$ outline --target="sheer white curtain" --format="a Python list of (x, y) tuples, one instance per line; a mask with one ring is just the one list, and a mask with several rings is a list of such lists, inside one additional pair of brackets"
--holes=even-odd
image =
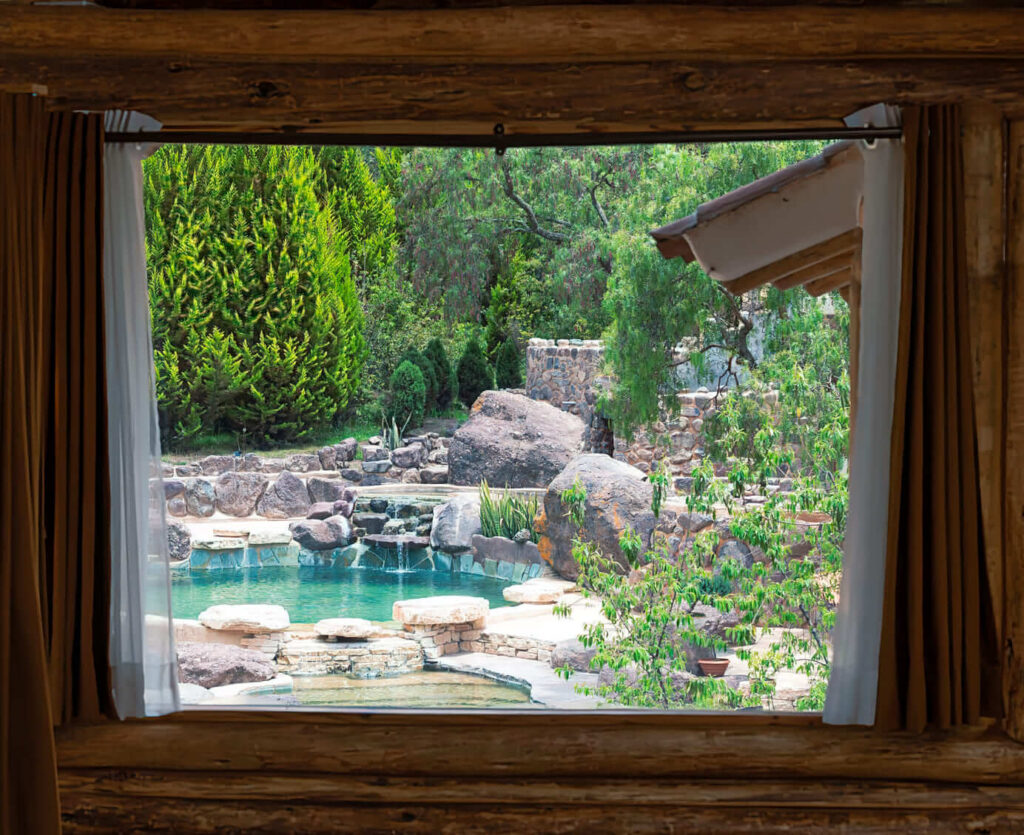
[[(826, 724), (874, 724), (885, 573), (889, 492), (890, 443), (893, 413), (901, 279), (903, 200), (903, 149), (901, 140), (881, 140), (865, 145), (860, 346), (856, 422), (851, 444), (849, 503), (843, 573), (834, 639), (834, 656), (824, 712)], [(849, 126), (898, 127), (899, 109), (879, 105), (860, 111), (847, 119)]]
[[(110, 465), (112, 575), (110, 660), (116, 709), (122, 718), (162, 714), (180, 709), (170, 603), (170, 583), (160, 453), (160, 439), (155, 397), (151, 329), (147, 284), (142, 176), (142, 160), (155, 148), (134, 144), (107, 144), (104, 159), (104, 276)], [(114, 111), (105, 114), (106, 131), (156, 130), (161, 124), (139, 113)]]

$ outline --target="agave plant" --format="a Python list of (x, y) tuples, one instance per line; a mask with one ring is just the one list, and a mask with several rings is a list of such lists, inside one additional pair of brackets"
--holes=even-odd
[(518, 539), (517, 535), (522, 531), (528, 532), (529, 541), (536, 543), (539, 539), (539, 535), (535, 528), (535, 521), (538, 511), (538, 500), (537, 495), (519, 496), (506, 489), (503, 493), (493, 495), (486, 479), (479, 486), (481, 527), (484, 537), (500, 536), (510, 539)]
[(382, 427), (381, 432), (382, 442), (384, 446), (389, 452), (403, 445), (403, 436), (409, 422), (408, 417), (401, 427), (399, 427), (395, 418), (391, 416), (390, 423), (387, 418), (382, 419)]

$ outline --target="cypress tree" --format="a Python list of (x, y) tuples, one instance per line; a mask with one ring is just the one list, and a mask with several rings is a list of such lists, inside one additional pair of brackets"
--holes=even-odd
[(322, 199), (324, 174), (313, 151), (307, 148), (195, 146), (166, 146), (145, 163), (147, 246), (157, 388), (163, 433), (173, 445), (202, 433), (246, 430), (257, 441), (293, 441), (329, 425), (346, 405), (358, 385), (365, 352), (361, 313), (344, 240), (329, 204)]
[(521, 387), (523, 383), (521, 354), (514, 340), (509, 338), (502, 343), (496, 356), (495, 367), (496, 383), (499, 388), (506, 389), (512, 389)]
[(452, 368), (443, 344), (438, 337), (434, 337), (428, 343), (423, 352), (424, 356), (432, 363), (437, 381), (437, 403), (440, 408), (446, 408), (451, 402), (453, 398), (452, 389)]
[(425, 402), (424, 409), (428, 412), (436, 408), (439, 386), (433, 363), (420, 352), (413, 348), (409, 348), (401, 357), (398, 364), (407, 360), (411, 362), (419, 368), (423, 376), (425, 388)]
[(457, 369), (457, 374), (459, 398), (468, 409), (481, 393), (493, 387), (494, 383), (493, 372), (475, 335), (468, 341), (460, 358)]
[(422, 426), (425, 397), (425, 385), (420, 367), (406, 359), (395, 369), (390, 379), (390, 392), (388, 406), (388, 416), (396, 421), (400, 429), (407, 424), (409, 428)]

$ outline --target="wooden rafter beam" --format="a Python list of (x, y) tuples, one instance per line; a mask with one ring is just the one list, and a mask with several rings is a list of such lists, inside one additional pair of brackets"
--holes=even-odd
[(804, 288), (811, 296), (818, 297), (832, 291), (837, 290), (844, 286), (850, 284), (854, 276), (854, 272), (852, 266), (826, 276), (820, 277), (805, 284)]
[(752, 271), (728, 282), (723, 282), (723, 286), (732, 294), (739, 295), (761, 286), (769, 282), (776, 282), (795, 272), (810, 269), (837, 256), (848, 255), (860, 246), (862, 231), (857, 227)]
[(848, 251), (842, 252), (824, 260), (801, 269), (791, 272), (771, 282), (778, 290), (788, 290), (818, 279), (826, 277), (843, 270), (849, 269), (855, 250), (851, 247)]

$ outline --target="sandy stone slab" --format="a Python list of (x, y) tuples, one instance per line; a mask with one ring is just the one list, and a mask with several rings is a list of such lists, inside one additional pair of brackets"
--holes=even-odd
[(503, 596), (507, 601), (515, 603), (540, 604), (552, 604), (558, 602), (563, 595), (575, 588), (575, 584), (571, 582), (546, 578), (535, 578), (518, 585), (506, 587), (503, 591)]
[(313, 628), (319, 637), (332, 637), (356, 639), (368, 638), (378, 630), (369, 620), (358, 618), (331, 618), (318, 621)]
[(486, 617), (490, 606), (487, 599), (467, 596), (449, 595), (398, 601), (393, 604), (393, 619), (405, 625), (434, 625), (471, 622)]
[(211, 551), (244, 549), (246, 546), (246, 541), (241, 538), (227, 538), (214, 537), (195, 540), (192, 545), (193, 550), (206, 550)]
[(248, 541), (249, 545), (287, 545), (291, 543), (292, 539), (290, 531), (277, 531), (253, 532), (249, 534)]
[(290, 620), (287, 610), (278, 605), (246, 604), (236, 605), (220, 604), (208, 608), (198, 615), (200, 623), (211, 629), (236, 632), (259, 633), (279, 632), (290, 627)]

